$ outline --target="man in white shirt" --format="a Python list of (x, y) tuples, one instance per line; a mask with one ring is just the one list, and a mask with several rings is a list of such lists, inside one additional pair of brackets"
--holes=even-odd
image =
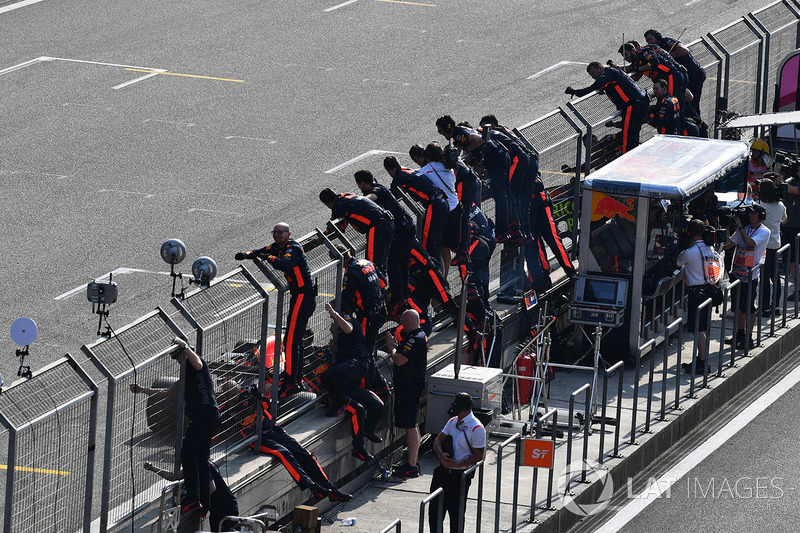
[(444, 162), (444, 153), (442, 148), (436, 141), (427, 145), (425, 149), (425, 159), (429, 162), (420, 169), (419, 173), (425, 176), (438, 188), (445, 194), (449, 209), (449, 215), (446, 223), (442, 241), (442, 263), (444, 276), (447, 277), (452, 257), (452, 250), (457, 250), (460, 242), (462, 208), (457, 195), (455, 183), (456, 177), (452, 170), (445, 167)]
[[(719, 256), (713, 249), (704, 242), (705, 225), (701, 219), (693, 219), (688, 224), (687, 228), (691, 243), (677, 258), (677, 265), (684, 267), (688, 298), (688, 332), (694, 332), (697, 319), (699, 305), (711, 296), (711, 290), (714, 284), (719, 280), (721, 267)], [(706, 343), (710, 305), (700, 313), (697, 329), (697, 357), (695, 373), (701, 375), (705, 373), (706, 353)], [(692, 372), (691, 362), (682, 364), (683, 369), (688, 373)]]
[[(756, 204), (750, 204), (741, 208), (747, 213), (749, 225), (744, 226), (739, 217), (735, 217), (736, 229), (725, 245), (725, 250), (736, 247), (731, 275), (740, 281), (738, 288), (739, 300), (736, 335), (724, 342), (728, 344), (735, 343), (735, 347), (752, 349), (756, 346), (751, 335), (754, 323), (752, 315), (756, 312), (756, 304), (757, 288), (760, 275), (760, 265), (764, 263), (766, 250), (770, 237), (770, 230), (760, 222), (766, 218), (766, 213), (762, 205)], [(747, 322), (747, 312), (751, 313), (751, 320)], [(745, 330), (748, 336), (745, 340)]]
[[(463, 495), (461, 491), (461, 483), (464, 471), (483, 459), (486, 442), (486, 434), (484, 426), (472, 413), (473, 398), (466, 392), (461, 392), (456, 395), (448, 412), (452, 416), (434, 442), (433, 449), (440, 461), (440, 465), (434, 470), (430, 491), (434, 491), (439, 487), (443, 488), (444, 509), (449, 516), (450, 533), (464, 533), (464, 512), (466, 508), (466, 498), (471, 482), (471, 476), (466, 476)], [(437, 531), (445, 517), (438, 514), (438, 505), (430, 505), (429, 518), (430, 531)], [(452, 437), (452, 450), (444, 450), (445, 443)]]

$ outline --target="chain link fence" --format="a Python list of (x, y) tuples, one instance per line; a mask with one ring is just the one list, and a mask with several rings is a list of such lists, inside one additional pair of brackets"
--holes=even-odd
[(84, 352), (97, 367), (106, 380), (105, 438), (101, 504), (101, 531), (135, 516), (157, 500), (166, 482), (153, 473), (142, 469), (143, 462), (148, 461), (178, 476), (180, 469), (180, 443), (183, 431), (183, 381), (179, 379), (182, 373), (181, 365), (170, 357), (172, 340), (177, 335), (184, 335), (163, 310), (158, 309), (113, 332), (110, 337), (101, 339), (82, 348)]
[[(269, 300), (267, 292), (243, 265), (231, 272), (210, 282), (207, 288), (199, 287), (171, 301), (197, 333), (196, 351), (207, 363), (218, 391), (229, 390), (234, 392), (266, 381), (266, 358), (260, 355), (267, 353), (266, 342), (268, 331), (268, 306)], [(223, 425), (214, 439), (211, 454), (212, 458), (224, 457), (256, 441), (261, 429), (261, 417), (255, 416), (255, 424), (232, 423)], [(252, 405), (248, 409), (247, 395), (236, 395), (232, 394), (218, 397), (222, 420), (240, 422), (255, 414)]]
[(761, 74), (763, 62), (762, 57), (763, 45), (762, 40), (753, 23), (743, 17), (741, 19), (723, 28), (708, 34), (709, 39), (719, 48), (725, 58), (722, 91), (720, 95), (726, 100), (726, 109), (742, 115), (754, 114), (760, 111), (761, 90), (762, 82)]
[(37, 372), (28, 380), (19, 382), (4, 390), (0, 398), (0, 441), (8, 452), (0, 481), (4, 482), (5, 497), (2, 512), (3, 531), (26, 531), (34, 524), (53, 531), (86, 531), (90, 528), (97, 405), (97, 387), (71, 356), (67, 356)]
[(775, 103), (775, 85), (774, 81), (783, 58), (798, 47), (798, 21), (800, 14), (797, 7), (787, 0), (783, 0), (772, 4), (748, 15), (764, 35), (764, 74), (765, 83), (763, 84), (760, 111), (769, 112), (777, 110)]

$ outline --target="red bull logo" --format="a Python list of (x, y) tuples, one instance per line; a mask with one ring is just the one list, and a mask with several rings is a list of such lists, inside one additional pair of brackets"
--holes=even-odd
[(597, 221), (606, 218), (612, 218), (615, 216), (634, 222), (636, 218), (630, 212), (634, 209), (636, 202), (635, 198), (628, 198), (624, 203), (610, 196), (597, 192), (593, 192), (592, 200), (591, 221)]

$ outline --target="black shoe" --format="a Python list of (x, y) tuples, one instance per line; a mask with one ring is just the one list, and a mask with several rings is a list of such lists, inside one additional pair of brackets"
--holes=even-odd
[(420, 476), (420, 470), (418, 466), (412, 466), (408, 462), (393, 468), (393, 475), (398, 477), (407, 478), (416, 478)]
[(337, 489), (333, 489), (335, 490), (331, 491), (328, 497), (331, 502), (347, 502), (352, 499), (352, 495), (344, 492)]
[(375, 458), (370, 454), (362, 447), (354, 446), (351, 455), (356, 458), (360, 460), (365, 462), (370, 461)]
[(309, 489), (311, 490), (312, 495), (316, 498), (320, 500), (327, 498), (332, 493), (330, 491), (314, 483), (314, 484), (310, 485)]
[(375, 432), (371, 432), (363, 431), (363, 436), (372, 442), (377, 443), (382, 443), (383, 439), (379, 436), (374, 433)]
[[(755, 342), (751, 337), (749, 340), (748, 338), (748, 349), (751, 350), (755, 348), (757, 346)], [(744, 343), (742, 343), (742, 347), (744, 347)]]

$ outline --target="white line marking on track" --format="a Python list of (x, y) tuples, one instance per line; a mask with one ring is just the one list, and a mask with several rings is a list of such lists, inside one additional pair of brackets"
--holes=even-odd
[[(119, 275), (135, 273), (140, 273), (164, 275), (170, 275), (169, 272), (138, 269), (124, 267), (120, 267), (95, 279), (95, 281), (108, 281), (112, 275)], [(88, 283), (87, 283), (70, 290), (54, 298), (54, 300), (65, 300), (73, 296), (87, 287)]]
[(108, 111), (112, 110), (114, 108), (112, 107), (106, 107), (89, 104), (78, 103), (70, 102), (66, 102), (62, 104), (62, 107), (72, 106), (83, 107), (88, 107), (102, 109)]
[(331, 7), (324, 10), (324, 12), (329, 12), (335, 10), (353, 3), (357, 2), (359, 0), (348, 0), (342, 3)]
[(800, 382), (800, 365), (794, 370), (752, 403), (739, 414), (661, 477), (657, 483), (653, 484), (622, 508), (623, 509), (596, 531), (600, 533), (613, 533), (617, 532), (652, 503), (660, 498), (661, 494), (668, 489), (741, 430), (789, 390)]
[(331, 71), (334, 69), (331, 67), (324, 67), (305, 64), (289, 63), (284, 65), (285, 68), (292, 67), (310, 68), (318, 70), (327, 71)]
[(84, 60), (64, 58), (51, 57), (47, 57), (43, 60), (52, 61), (57, 61), (72, 62), (105, 66), (109, 66), (125, 68), (129, 68), (152, 71), (163, 72), (167, 72), (166, 70), (153, 68), (111, 63), (94, 61), (88, 60)]
[(14, 10), (41, 2), (43, 0), (24, 0), (19, 2), (0, 8), (0, 14), (3, 13)]
[(19, 170), (20, 171), (14, 171), (13, 174), (22, 174), (39, 175), (48, 177), (60, 180), (64, 179), (68, 177), (67, 175), (63, 175), (43, 172)]
[(155, 197), (155, 195), (133, 191), (122, 190), (108, 189), (101, 189), (96, 192), (101, 193), (114, 193), (143, 196), (147, 199)]
[(536, 79), (544, 74), (561, 67), (567, 65), (586, 65), (586, 63), (570, 61), (561, 61), (556, 64), (542, 70), (526, 78), (527, 80)]
[(366, 78), (367, 79), (362, 79), (362, 82), (374, 82), (392, 84), (396, 84), (404, 86), (409, 86), (412, 84), (408, 82), (395, 81), (391, 80), (374, 79)]
[(690, 6), (701, 1), (702, 0), (690, 0), (690, 1), (684, 4), (684, 6)]
[(364, 153), (335, 167), (325, 171), (326, 174), (336, 173), (337, 171), (350, 165), (373, 155), (382, 154), (400, 154), (396, 152), (380, 150), (371, 150)]
[(8, 73), (21, 69), (39, 62), (50, 60), (47, 56), (43, 56), (38, 58), (34, 59), (0, 70), (0, 75)]
[(192, 123), (188, 123), (177, 121), (172, 121), (157, 119), (148, 119), (144, 120), (145, 123), (152, 122), (167, 123), (165, 124), (183, 125), (188, 127), (192, 127), (196, 125), (197, 124)]
[(133, 84), (153, 77), (158, 75), (158, 73), (151, 73), (122, 83), (111, 88), (115, 90), (121, 89), (128, 86)]
[(273, 144), (278, 143), (276, 142), (278, 141), (269, 139), (261, 138), (257, 138), (242, 136), (226, 136), (225, 138), (226, 140), (237, 139), (249, 140), (260, 141), (268, 142), (269, 144)]
[(220, 214), (224, 214), (238, 216), (244, 216), (243, 213), (232, 212), (228, 211), (216, 210), (197, 208), (191, 208), (186, 211), (190, 213), (195, 212), (202, 212)]

